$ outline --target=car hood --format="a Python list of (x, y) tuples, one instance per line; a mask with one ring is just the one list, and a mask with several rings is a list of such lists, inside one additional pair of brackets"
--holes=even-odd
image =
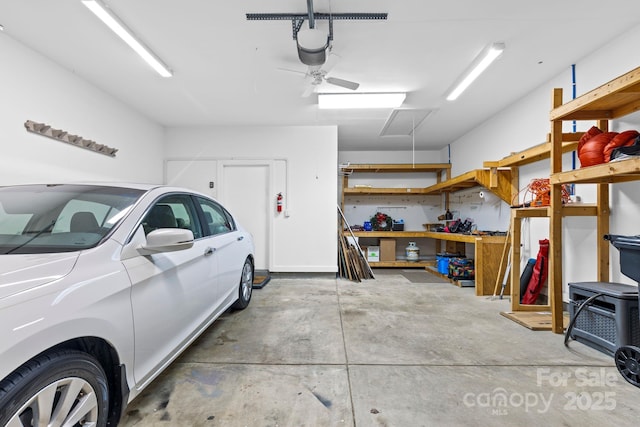
[(45, 254), (5, 255), (0, 255), (0, 299), (15, 295), (62, 278), (71, 271), (79, 255), (79, 252), (69, 252), (71, 253)]

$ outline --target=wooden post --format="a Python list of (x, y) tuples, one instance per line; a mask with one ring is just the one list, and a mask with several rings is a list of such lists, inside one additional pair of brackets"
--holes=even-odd
[[(562, 293), (563, 289), (562, 258), (562, 184), (551, 184), (550, 219), (549, 278), (548, 276), (549, 294), (552, 317), (552, 332), (557, 333), (563, 333), (564, 329), (563, 322), (563, 304)], [(551, 144), (550, 169), (551, 174), (562, 172), (562, 120), (552, 120), (550, 140)], [(552, 95), (552, 110), (562, 105), (563, 92), (561, 88), (554, 88)]]
[[(600, 184), (596, 184), (597, 190), (597, 215), (596, 219), (597, 223), (597, 252), (598, 262), (597, 273), (598, 281), (605, 282), (609, 281), (610, 246), (608, 241), (603, 240), (603, 236), (609, 233), (610, 218), (609, 197), (609, 184), (604, 183)], [(597, 126), (604, 132), (609, 131), (609, 121), (603, 119), (597, 121)]]
[(521, 264), (521, 218), (516, 215), (515, 209), (511, 214), (511, 222), (510, 237), (511, 241), (510, 245), (512, 266), (510, 271), (511, 281), (511, 311), (517, 311), (520, 309), (520, 302), (521, 298), (520, 291), (520, 286)]
[(609, 274), (610, 246), (608, 241), (604, 240), (604, 235), (609, 233), (610, 214), (609, 201), (609, 184), (606, 183), (602, 184), (597, 184), (597, 215), (596, 219), (597, 223), (597, 250), (598, 264), (597, 273), (598, 281), (605, 282), (609, 282)]

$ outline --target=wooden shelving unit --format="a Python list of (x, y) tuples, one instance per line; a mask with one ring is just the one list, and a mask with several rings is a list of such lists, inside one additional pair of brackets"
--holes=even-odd
[[(475, 186), (482, 185), (504, 195), (511, 184), (511, 171), (507, 169), (500, 169), (496, 172), (489, 169), (472, 171), (459, 177), (451, 178), (451, 164), (434, 164), (356, 164), (343, 167), (342, 194), (341, 205), (344, 209), (344, 197), (351, 195), (429, 195), (447, 193)], [(500, 254), (506, 240), (506, 236), (485, 236), (423, 231), (373, 231), (369, 232), (354, 232), (355, 237), (378, 238), (423, 238), (436, 240), (436, 248), (440, 248), (443, 241), (448, 251), (453, 252), (464, 251), (466, 243), (473, 244), (476, 264), (475, 278), (477, 295), (492, 295), (498, 275)], [(361, 172), (380, 173), (398, 173), (431, 172), (436, 174), (436, 185), (420, 188), (387, 188), (365, 187), (349, 187), (348, 175)], [(371, 267), (428, 267), (434, 265), (434, 261), (410, 262), (399, 260), (383, 262), (370, 262)]]
[[(597, 190), (596, 203), (590, 212), (596, 217), (597, 236), (602, 236), (609, 233), (609, 184), (640, 180), (640, 159), (635, 158), (616, 162), (612, 162), (570, 171), (562, 171), (562, 122), (574, 120), (595, 120), (598, 127), (603, 131), (608, 131), (609, 120), (616, 119), (640, 110), (640, 67), (631, 71), (567, 103), (562, 103), (562, 89), (554, 89), (552, 95), (552, 109), (550, 113), (551, 135), (550, 141), (551, 147), (550, 159), (551, 167), (551, 205), (549, 210), (550, 224), (550, 265), (549, 286), (551, 317), (551, 330), (556, 333), (563, 333), (563, 300), (562, 295), (563, 283), (562, 264), (563, 246), (562, 235), (564, 210), (561, 199), (561, 189), (563, 184), (580, 183), (593, 183)], [(596, 246), (598, 263), (597, 281), (609, 282), (609, 242), (597, 238)]]
[[(451, 164), (447, 163), (422, 163), (420, 164), (353, 164), (341, 167), (342, 182), (341, 208), (344, 212), (345, 197), (363, 195), (386, 195), (390, 196), (405, 195), (425, 196), (424, 187), (416, 188), (353, 187), (349, 187), (349, 177), (355, 173), (427, 173), (434, 173), (438, 183), (445, 179), (450, 178)], [(356, 237), (391, 238), (416, 238), (423, 237), (423, 231), (390, 231), (388, 232), (353, 232)], [(425, 267), (433, 266), (435, 261), (427, 261), (409, 262), (402, 260), (369, 263), (373, 267), (396, 268)], [(346, 236), (352, 233), (345, 233)]]
[[(463, 244), (469, 243), (474, 245), (476, 296), (493, 295), (495, 285), (498, 275), (500, 255), (505, 243), (506, 236), (472, 235), (439, 232), (397, 231), (360, 231), (353, 234), (357, 237), (398, 238), (428, 238), (448, 242)], [(370, 262), (371, 267), (426, 267), (434, 265), (434, 261), (415, 262), (395, 261), (393, 262)]]
[(435, 173), (438, 184), (444, 179), (449, 179), (451, 175), (451, 164), (447, 163), (422, 163), (420, 164), (354, 164), (341, 167), (340, 172), (342, 175), (342, 184), (341, 207), (344, 212), (345, 196), (352, 195), (405, 195), (409, 194), (420, 195), (425, 195), (424, 188), (390, 188), (368, 187), (349, 187), (349, 176), (354, 173), (418, 173), (422, 172)]
[[(551, 208), (547, 206), (512, 209), (510, 223), (510, 240), (509, 245), (511, 264), (509, 283), (517, 286), (510, 286), (511, 302), (511, 312), (502, 314), (529, 328), (536, 330), (551, 330), (551, 304), (524, 305), (520, 303), (520, 293), (519, 280), (521, 272), (520, 263), (512, 260), (520, 260), (521, 254), (522, 220), (526, 218), (550, 218)], [(521, 151), (513, 153), (497, 161), (485, 161), (482, 165), (492, 171), (498, 171), (507, 167), (511, 171), (510, 178), (510, 193), (504, 190), (503, 195), (509, 194), (508, 198), (502, 197), (510, 205), (516, 201), (519, 191), (519, 167), (551, 158), (552, 149), (550, 133), (546, 142)], [(578, 204), (562, 206), (561, 216), (589, 216), (596, 215), (597, 209), (595, 205)], [(575, 150), (583, 132), (563, 133), (561, 137), (561, 152), (563, 153)], [(504, 174), (502, 180), (505, 188), (508, 174)], [(500, 275), (504, 274), (506, 263), (499, 270)]]

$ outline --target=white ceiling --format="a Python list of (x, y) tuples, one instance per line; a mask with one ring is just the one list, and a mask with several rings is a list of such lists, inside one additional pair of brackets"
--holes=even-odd
[[(112, 10), (175, 71), (169, 80), (158, 76), (83, 6), (79, 0), (3, 0), (0, 4), (0, 24), (5, 27), (1, 37), (11, 37), (46, 56), (164, 126), (259, 125), (338, 125), (340, 150), (411, 150), (412, 137), (378, 137), (391, 110), (319, 111), (316, 106), (317, 96), (301, 97), (309, 83), (302, 75), (280, 69), (307, 70), (298, 59), (290, 21), (246, 21), (245, 13), (307, 13), (307, 0), (255, 0), (233, 1), (189, 0), (105, 0)], [(640, 0), (542, 0), (530, 1), (504, 0), (463, 0), (441, 1), (415, 0), (313, 0), (316, 13), (387, 12), (388, 21), (335, 20), (331, 75), (360, 83), (360, 92), (406, 91), (408, 95), (403, 108), (436, 109), (415, 132), (415, 149), (438, 149), (451, 142), (530, 91), (562, 72), (591, 52), (640, 22)], [(476, 83), (455, 102), (445, 101), (445, 93), (484, 46), (493, 42), (504, 42), (507, 50)], [(328, 92), (347, 91), (324, 83), (319, 89)]]

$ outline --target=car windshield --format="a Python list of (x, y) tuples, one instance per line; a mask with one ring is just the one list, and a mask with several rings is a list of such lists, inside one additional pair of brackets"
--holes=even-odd
[(0, 188), (0, 254), (26, 254), (76, 251), (96, 246), (126, 214), (145, 191), (128, 188), (87, 185), (26, 185)]

